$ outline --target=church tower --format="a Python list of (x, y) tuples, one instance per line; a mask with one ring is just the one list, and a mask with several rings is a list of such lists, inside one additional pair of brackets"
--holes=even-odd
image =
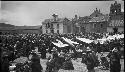
[(112, 17), (116, 16), (121, 14), (121, 4), (119, 2), (118, 4), (116, 0), (114, 4), (111, 4), (110, 9), (110, 14), (109, 14), (112, 20)]

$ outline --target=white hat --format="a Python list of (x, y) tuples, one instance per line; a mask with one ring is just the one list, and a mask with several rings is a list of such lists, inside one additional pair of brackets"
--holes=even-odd
[(91, 50), (88, 46), (86, 51), (91, 51)]
[(81, 54), (85, 54), (87, 53), (83, 53)]

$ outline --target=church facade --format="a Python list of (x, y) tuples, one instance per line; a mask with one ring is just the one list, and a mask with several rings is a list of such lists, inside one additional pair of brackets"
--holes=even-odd
[(115, 1), (115, 3), (113, 4), (111, 4), (110, 10), (110, 15), (109, 13), (110, 17), (109, 25), (107, 27), (107, 32), (116, 32), (114, 33), (119, 32), (124, 32), (124, 12), (121, 12), (121, 4), (120, 4)]
[(113, 32), (124, 32), (124, 12), (121, 12), (121, 4), (120, 4), (115, 1), (115, 3), (113, 4), (111, 4), (110, 9), (110, 13), (108, 14), (102, 14), (100, 10), (101, 9), (98, 9), (96, 8), (93, 13), (89, 16), (81, 17), (77, 17), (77, 15), (74, 16), (76, 17), (72, 20), (72, 24), (74, 25), (72, 25), (74, 29), (72, 30), (75, 30), (71, 33), (79, 33), (83, 32), (81, 33), (87, 32), (92, 33), (92, 32), (96, 33), (100, 33)]
[(96, 8), (96, 10), (94, 10), (94, 11), (90, 16), (80, 17), (78, 19), (76, 15), (73, 22), (76, 22), (72, 24), (74, 24), (74, 28), (76, 28), (73, 30), (77, 31), (74, 33), (84, 33), (85, 32), (94, 33), (92, 32), (97, 33), (103, 33), (107, 32), (107, 29), (109, 17), (108, 15), (105, 15), (100, 12), (101, 11)]

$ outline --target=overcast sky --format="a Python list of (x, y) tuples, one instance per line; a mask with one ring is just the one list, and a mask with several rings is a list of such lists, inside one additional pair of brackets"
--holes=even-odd
[[(114, 1), (2, 1), (0, 6), (1, 6), (0, 15), (1, 15), (0, 22), (4, 22), (15, 25), (19, 26), (28, 25), (28, 26), (41, 25), (41, 22), (46, 19), (51, 18), (52, 18), (52, 14), (56, 13), (57, 14), (58, 14), (60, 18), (65, 17), (69, 18), (73, 18), (76, 13), (77, 15), (82, 17), (85, 16), (89, 16), (96, 8), (96, 6), (99, 10), (100, 9), (103, 14), (108, 14), (110, 10), (110, 5), (114, 3)], [(118, 1), (118, 3), (121, 3), (122, 7), (123, 10), (124, 8), (124, 2), (122, 1)]]

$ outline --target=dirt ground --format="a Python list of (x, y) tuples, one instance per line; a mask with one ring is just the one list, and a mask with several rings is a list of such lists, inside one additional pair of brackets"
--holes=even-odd
[[(87, 72), (86, 65), (82, 63), (81, 62), (81, 58), (76, 59), (78, 60), (72, 60), (73, 65), (75, 69), (73, 70), (59, 70), (59, 72)], [(47, 60), (45, 59), (41, 59), (41, 64), (43, 68), (43, 72), (45, 72), (46, 66), (46, 64)], [(121, 72), (124, 72), (124, 59), (121, 59)], [(95, 72), (111, 72), (108, 70), (102, 70), (98, 68), (95, 68)], [(107, 54), (106, 52), (105, 55)]]

